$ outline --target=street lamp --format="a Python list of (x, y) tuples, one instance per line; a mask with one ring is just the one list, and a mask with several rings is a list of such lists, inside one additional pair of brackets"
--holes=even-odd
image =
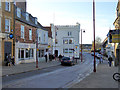
[(57, 35), (56, 31), (59, 29), (55, 26), (55, 61), (56, 59), (56, 33)]
[(93, 71), (96, 72), (96, 66), (95, 53), (95, 1), (93, 0), (93, 31), (94, 35), (93, 33), (94, 37), (93, 35), (94, 39), (94, 67)]
[(85, 30), (81, 29), (81, 63), (82, 61), (82, 32), (86, 33), (85, 32)]

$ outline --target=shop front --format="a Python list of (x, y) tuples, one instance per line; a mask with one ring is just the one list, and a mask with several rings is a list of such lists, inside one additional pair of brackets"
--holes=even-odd
[(36, 60), (36, 44), (24, 43), (15, 43), (15, 62), (16, 64), (25, 63), (35, 62)]
[(47, 48), (48, 50), (48, 45), (43, 45), (39, 44), (38, 47), (39, 51), (38, 52), (38, 61), (40, 62), (45, 61), (45, 53)]

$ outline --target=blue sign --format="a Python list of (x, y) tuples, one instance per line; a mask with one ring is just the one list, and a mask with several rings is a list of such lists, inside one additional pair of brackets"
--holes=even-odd
[(9, 37), (11, 40), (13, 38), (13, 34), (10, 34)]

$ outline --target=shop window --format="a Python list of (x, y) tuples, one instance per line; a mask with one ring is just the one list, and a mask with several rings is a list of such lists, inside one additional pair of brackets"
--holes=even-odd
[(30, 50), (26, 49), (26, 58), (29, 58), (29, 51)]
[(18, 49), (18, 57), (20, 60), (20, 49)]
[(29, 52), (31, 54), (28, 56), (32, 58), (34, 56), (33, 53), (33, 49), (30, 49)]
[(24, 59), (24, 49), (21, 49), (21, 59)]
[(68, 49), (63, 49), (63, 53), (68, 53)]

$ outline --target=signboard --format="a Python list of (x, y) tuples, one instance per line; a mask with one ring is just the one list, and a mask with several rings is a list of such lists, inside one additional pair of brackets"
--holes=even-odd
[(109, 33), (109, 37), (110, 43), (120, 43), (120, 30), (110, 30)]

